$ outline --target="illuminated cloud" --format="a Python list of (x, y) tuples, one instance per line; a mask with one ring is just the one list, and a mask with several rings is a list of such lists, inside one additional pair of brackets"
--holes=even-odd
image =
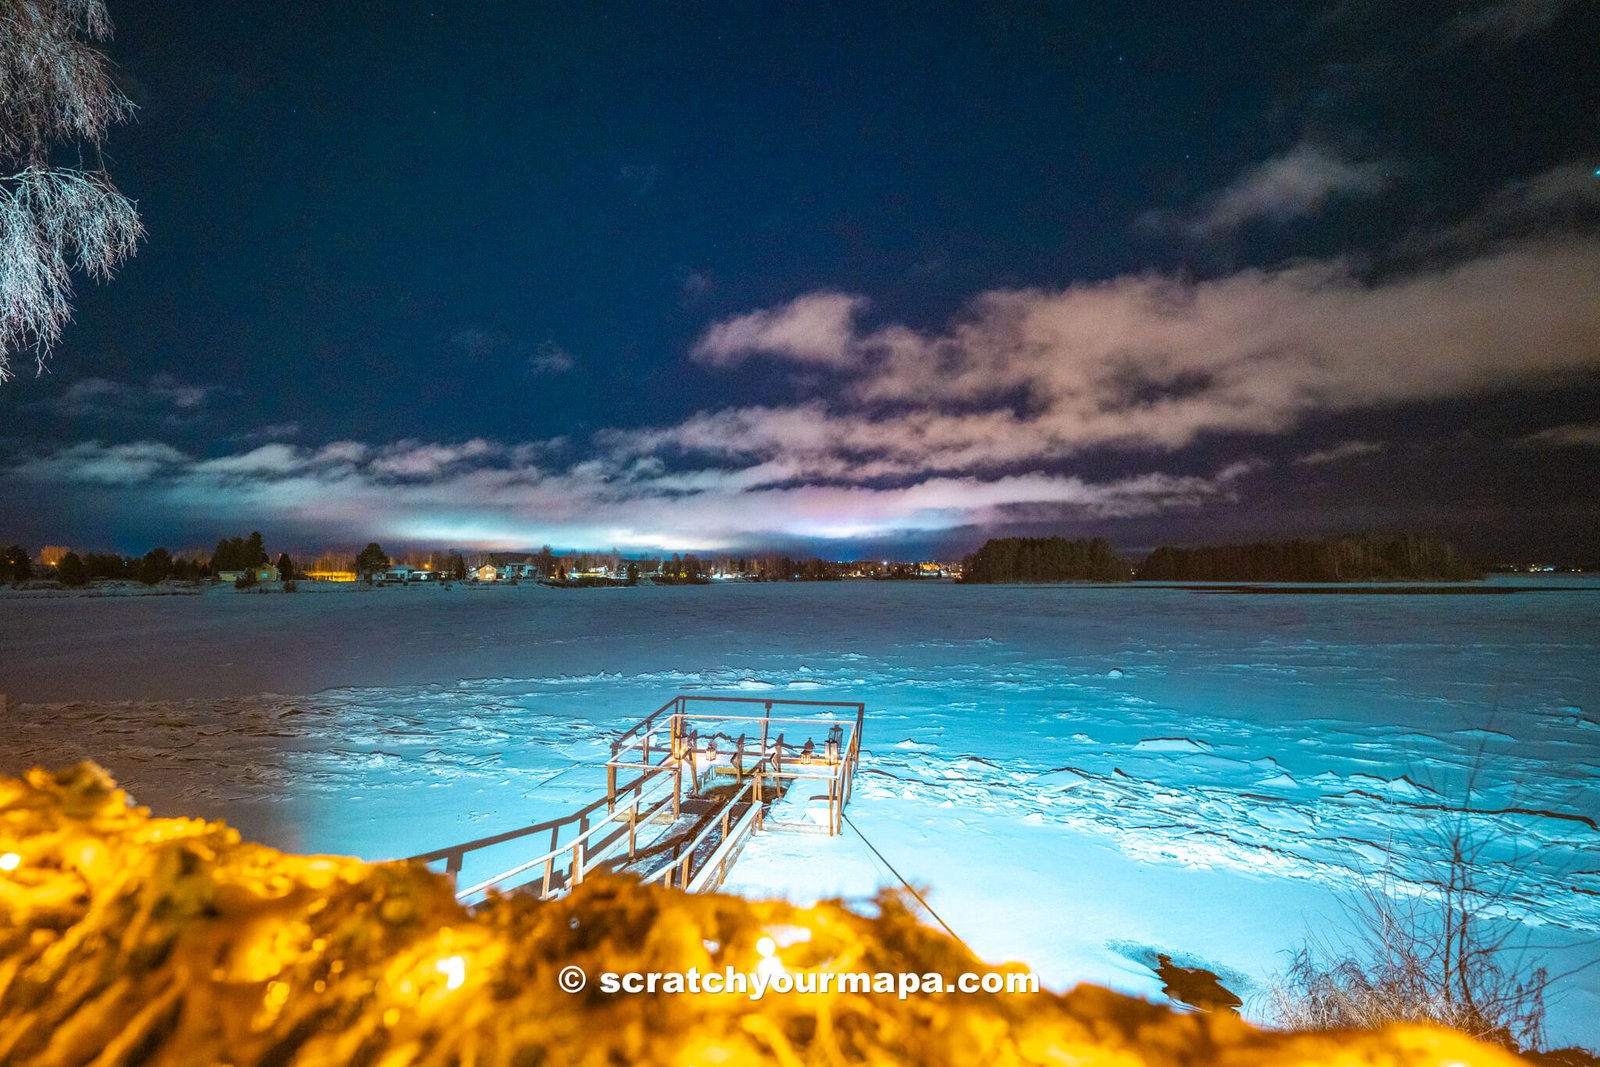
[[(81, 444), (15, 461), (0, 479), (117, 492), (176, 516), (235, 515), (327, 532), (323, 536), (506, 547), (552, 544), (681, 550), (757, 546), (787, 539), (869, 539), (962, 527), (1145, 516), (1239, 497), (1263, 462), (1255, 459), (1198, 475), (1169, 473), (1174, 453), (1216, 435), (1271, 437), (1331, 413), (1558, 383), (1600, 370), (1600, 242), (1573, 237), (1524, 240), (1448, 265), (1368, 282), (1339, 262), (1308, 263), (1190, 283), (1137, 275), (1057, 290), (999, 290), (981, 294), (944, 329), (923, 332), (899, 325), (858, 327), (862, 298), (824, 292), (710, 325), (694, 353), (717, 367), (755, 356), (803, 368), (830, 367), (827, 393), (785, 404), (709, 407), (672, 424), (600, 431), (580, 441), (338, 441), (316, 446), (274, 441), (224, 455), (196, 456), (159, 443)], [(1302, 466), (1350, 459), (1377, 451), (1377, 442), (1348, 441), (1298, 458)], [(1582, 444), (1586, 429), (1557, 427), (1533, 443)], [(1105, 475), (1088, 478), (1079, 467), (1092, 453)]]
[(985, 470), (1066, 458), (1090, 448), (1177, 449), (1211, 433), (1273, 434), (1290, 429), (1311, 415), (1400, 402), (1456, 397), (1514, 385), (1557, 381), (1600, 368), (1600, 244), (1576, 238), (1526, 241), (1456, 264), (1366, 283), (1341, 263), (1311, 263), (1185, 285), (1155, 276), (1131, 276), (1059, 290), (1006, 290), (983, 294), (948, 329), (928, 335), (895, 325), (834, 340), (857, 363), (835, 402), (706, 411), (675, 426), (614, 437), (616, 446), (642, 453), (669, 448), (720, 456), (779, 458), (800, 476), (835, 477), (843, 467), (874, 476), (896, 473)]
[[(1256, 220), (1279, 224), (1315, 214), (1332, 198), (1372, 198), (1384, 190), (1385, 168), (1381, 163), (1348, 161), (1321, 145), (1304, 141), (1283, 154), (1256, 165), (1209, 199), (1198, 213), (1180, 223), (1180, 228), (1195, 237), (1204, 238), (1228, 233)], [(1158, 225), (1171, 221), (1154, 214), (1144, 221)]]
[(868, 302), (862, 297), (833, 292), (819, 292), (804, 295), (778, 308), (751, 312), (717, 323), (701, 339), (693, 351), (694, 359), (711, 366), (734, 366), (753, 354), (770, 354), (799, 362), (841, 366), (853, 361), (854, 319)]
[(594, 460), (549, 470), (528, 462), (529, 450), (474, 441), (456, 445), (407, 442), (356, 451), (339, 445), (317, 450), (276, 443), (233, 456), (199, 460), (162, 444), (77, 445), (12, 469), (12, 478), (70, 486), (114, 487), (184, 516), (205, 516), (222, 509), (258, 520), (310, 525), (348, 537), (373, 536), (496, 547), (524, 547), (545, 542), (675, 550), (759, 545), (781, 538), (862, 538), (1002, 521), (1014, 508), (1047, 508), (1057, 515), (1112, 517), (1143, 515), (1226, 496), (1248, 468), (1230, 468), (1210, 478), (1153, 473), (1095, 483), (1076, 476), (1029, 473), (995, 478), (929, 477), (891, 488), (866, 485), (757, 485), (748, 470), (669, 472), (658, 462), (617, 463)]

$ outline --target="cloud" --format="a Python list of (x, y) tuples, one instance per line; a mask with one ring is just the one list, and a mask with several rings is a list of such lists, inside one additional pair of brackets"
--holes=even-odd
[(1529, 179), (1511, 184), (1496, 197), (1490, 208), (1495, 214), (1562, 218), (1570, 211), (1600, 208), (1600, 174), (1586, 161), (1574, 161), (1551, 168)]
[(827, 366), (844, 366), (853, 362), (854, 319), (868, 305), (864, 297), (824, 291), (804, 295), (778, 308), (756, 311), (730, 318), (711, 326), (691, 353), (698, 362), (717, 367), (735, 366), (754, 354), (775, 355), (798, 362)]
[[(672, 424), (600, 431), (581, 441), (269, 442), (220, 456), (193, 456), (154, 442), (82, 445), (15, 461), (0, 480), (92, 486), (177, 515), (230, 514), (262, 524), (279, 518), (353, 539), (383, 537), (508, 547), (550, 543), (686, 549), (762, 545), (779, 538), (858, 538), (1026, 521), (1122, 518), (1204, 506), (1242, 494), (1264, 461), (1248, 459), (1200, 474), (1171, 455), (1210, 437), (1273, 436), (1332, 413), (1559, 383), (1600, 372), (1600, 240), (1571, 237), (1520, 240), (1447, 266), (1367, 281), (1337, 261), (1249, 271), (1191, 284), (1146, 274), (1057, 289), (1002, 289), (981, 294), (940, 330), (859, 322), (865, 300), (843, 293), (818, 293), (711, 325), (694, 351), (716, 367), (756, 356), (809, 369), (829, 367), (830, 391), (788, 403), (706, 408)], [(1348, 441), (1299, 457), (1300, 464), (1329, 463), (1374, 453), (1375, 442)], [(1539, 444), (1588, 443), (1586, 425), (1547, 430)]]
[(500, 449), (484, 439), (476, 438), (460, 444), (445, 445), (412, 441), (403, 441), (375, 451), (368, 463), (367, 470), (374, 475), (423, 480), (435, 479), (470, 462), (498, 454)]
[(544, 542), (677, 549), (760, 545), (776, 537), (826, 538), (871, 537), (1000, 521), (1019, 511), (1100, 518), (1145, 515), (1229, 496), (1245, 468), (1231, 468), (1211, 477), (1149, 473), (1097, 482), (1073, 475), (1028, 472), (998, 478), (926, 477), (901, 485), (754, 485), (741, 472), (702, 468), (688, 477), (657, 462), (584, 461), (564, 467), (543, 467), (529, 458), (545, 450), (476, 440), (456, 444), (408, 441), (373, 447), (345, 441), (317, 449), (279, 443), (205, 460), (150, 441), (127, 445), (82, 444), (17, 465), (8, 474), (12, 480), (117, 489), (176, 514), (202, 516), (224, 509), (253, 521), (293, 520), (347, 536), (376, 536), (511, 548)]
[[(1385, 167), (1382, 163), (1346, 161), (1325, 146), (1303, 141), (1287, 152), (1250, 168), (1226, 188), (1209, 198), (1198, 213), (1180, 222), (1180, 227), (1195, 238), (1207, 238), (1229, 233), (1255, 221), (1281, 224), (1316, 213), (1333, 198), (1373, 198), (1384, 190)], [(1161, 221), (1152, 215), (1146, 221)]]
[(1456, 237), (1499, 237), (1558, 226), (1572, 227), (1600, 218), (1600, 175), (1586, 162), (1572, 162), (1551, 168), (1530, 178), (1512, 182), (1491, 197), (1477, 216), (1450, 234)]
[(185, 383), (167, 374), (158, 374), (142, 383), (134, 383), (93, 376), (73, 381), (59, 397), (38, 403), (37, 408), (68, 418), (111, 418), (132, 419), (162, 417), (175, 422), (197, 417), (213, 398), (224, 390), (220, 386)]
[(491, 365), (496, 363), (520, 370), (529, 377), (566, 373), (574, 367), (575, 361), (570, 353), (552, 340), (546, 340), (536, 345), (515, 338), (502, 330), (475, 326), (469, 326), (457, 330), (444, 340), (445, 349), (453, 357), (479, 364)]
[(274, 441), (298, 436), (303, 432), (300, 422), (291, 421), (265, 425), (232, 435), (227, 440), (237, 444)]
[(1579, 0), (1492, 0), (1463, 13), (1452, 23), (1449, 31), (1452, 39), (1463, 42), (1485, 40), (1493, 43), (1506, 44), (1545, 30), (1555, 24), (1569, 8), (1577, 6)]
[(1300, 455), (1292, 461), (1298, 465), (1321, 465), (1340, 462), (1351, 459), (1374, 455), (1384, 451), (1385, 447), (1382, 443), (1362, 440), (1351, 440), (1336, 444), (1327, 448)]
[(1494, 243), (1553, 231), (1580, 232), (1600, 224), (1600, 176), (1588, 161), (1571, 161), (1506, 185), (1487, 198), (1473, 215), (1459, 223), (1440, 230), (1413, 234), (1400, 243), (1400, 252), (1423, 257), (1479, 250)]
[[(1311, 263), (1185, 285), (1155, 276), (1126, 277), (1059, 290), (999, 290), (982, 295), (947, 330), (924, 334), (898, 325), (829, 337), (847, 378), (835, 402), (706, 411), (675, 426), (618, 436), (618, 447), (770, 458), (801, 477), (995, 469), (1062, 459), (1092, 448), (1176, 449), (1214, 433), (1278, 434), (1314, 414), (1451, 397), (1600, 370), (1600, 243), (1574, 239), (1529, 240), (1452, 266), (1366, 283), (1340, 263)], [(794, 304), (775, 310), (773, 319), (788, 318)], [(810, 351), (795, 362), (817, 362)], [(723, 323), (711, 332), (726, 340)]]
[(1548, 428), (1523, 439), (1521, 443), (1525, 446), (1547, 448), (1600, 448), (1600, 420), (1586, 423), (1571, 423)]
[(44, 484), (70, 484), (127, 487), (146, 483), (189, 462), (187, 455), (163, 443), (146, 441), (107, 445), (95, 440), (75, 444), (46, 455), (23, 460), (12, 469), (11, 474), (20, 480)]
[(445, 339), (445, 348), (453, 354), (470, 360), (479, 361), (494, 357), (513, 343), (511, 337), (502, 331), (474, 326), (468, 326), (457, 330)]
[(528, 374), (535, 376), (561, 374), (573, 369), (575, 362), (570, 353), (552, 341), (546, 341), (539, 345), (527, 361)]
[(716, 287), (716, 276), (709, 271), (697, 270), (688, 272), (681, 277), (679, 284), (680, 293), (685, 302), (692, 302), (700, 300), (710, 294)]

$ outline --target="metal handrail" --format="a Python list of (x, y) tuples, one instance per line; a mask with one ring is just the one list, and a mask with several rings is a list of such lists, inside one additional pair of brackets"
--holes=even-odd
[[(588, 817), (603, 808), (615, 808), (615, 799), (603, 797), (578, 810), (560, 817), (409, 857), (410, 861), (428, 863), (445, 860), (447, 864), (447, 873), (454, 874), (460, 872), (463, 858), (469, 853), (543, 832), (559, 831), (562, 827), (588, 823)], [(655, 765), (618, 791), (618, 796), (635, 793), (642, 795), (644, 785), (652, 779), (677, 770), (671, 762), (663, 762)], [(567, 845), (555, 847), (546, 856), (566, 851), (571, 845), (570, 841)], [(612, 821), (610, 810), (597, 826)], [(585, 837), (593, 831), (585, 827), (579, 832)]]
[[(457, 898), (464, 898), (487, 890), (516, 875), (541, 866), (552, 867), (557, 858), (571, 855), (574, 860), (571, 879), (574, 884), (581, 882), (587, 869), (592, 869), (599, 861), (601, 850), (619, 838), (603, 842), (600, 848), (595, 850), (592, 857), (594, 861), (586, 869), (583, 860), (589, 855), (588, 842), (599, 831), (614, 823), (632, 819), (632, 813), (627, 809), (617, 806), (591, 824), (570, 841), (555, 847), (549, 851), (457, 892)], [(647, 814), (652, 814), (670, 799), (670, 795), (664, 795)], [(584, 810), (590, 813), (607, 802), (603, 800)], [(635, 803), (643, 802), (645, 794), (642, 789)], [(563, 824), (570, 825), (573, 820), (570, 816)], [(587, 822), (587, 818), (579, 818), (579, 823)], [(658, 770), (669, 769), (661, 766)]]

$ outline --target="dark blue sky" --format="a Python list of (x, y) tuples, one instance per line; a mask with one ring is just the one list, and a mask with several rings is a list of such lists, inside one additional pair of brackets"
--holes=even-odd
[(1600, 16), (1590, 4), (1549, 0), (1437, 4), (804, 5), (130, 4), (112, 2), (113, 56), (140, 114), (108, 144), (111, 173), (140, 204), (149, 238), (112, 284), (79, 286), (77, 316), (44, 375), (0, 385), (0, 539), (122, 549), (198, 545), (251, 526), (288, 548), (347, 543), (703, 549), (800, 545), (830, 555), (961, 550), (1000, 530), (1106, 533), (1123, 545), (1405, 526), (1445, 532), (1480, 552), (1600, 556)]

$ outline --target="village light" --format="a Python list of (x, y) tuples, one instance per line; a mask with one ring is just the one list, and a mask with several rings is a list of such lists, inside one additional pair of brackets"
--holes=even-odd
[(21, 858), (19, 854), (14, 852), (8, 852), (0, 856), (0, 870), (9, 871), (16, 870), (20, 864)]
[(460, 988), (465, 982), (466, 963), (465, 958), (459, 954), (439, 960), (435, 965), (435, 969), (446, 977), (446, 990), (454, 990)]

